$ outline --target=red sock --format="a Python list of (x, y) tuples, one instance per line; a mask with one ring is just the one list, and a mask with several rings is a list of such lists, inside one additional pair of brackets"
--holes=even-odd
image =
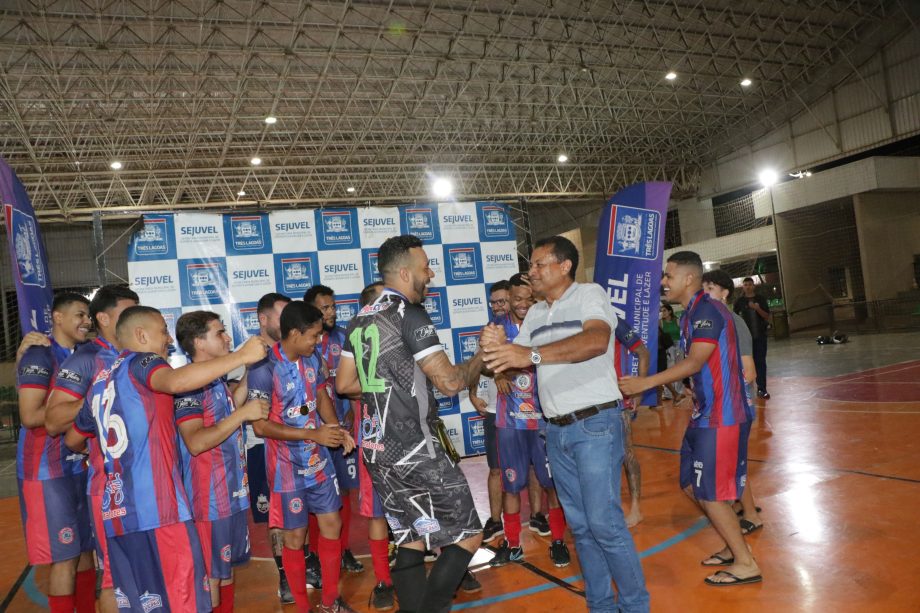
[(75, 608), (75, 598), (73, 594), (58, 596), (49, 595), (48, 597), (50, 612), (53, 613), (73, 613)]
[(342, 552), (350, 548), (350, 542), (351, 504), (350, 496), (347, 491), (341, 496), (342, 502), (342, 508), (340, 512), (342, 524), (340, 536), (341, 548)]
[(551, 532), (551, 538), (554, 540), (563, 540), (566, 523), (563, 511), (561, 507), (549, 508), (549, 515), (548, 519)]
[(521, 521), (520, 512), (516, 513), (503, 513), (503, 517), (505, 537), (510, 547), (519, 547), (520, 545)]
[(369, 539), (371, 557), (375, 576), (377, 583), (382, 582), (387, 585), (392, 585), (388, 554), (388, 539), (383, 539), (377, 540)]
[(302, 550), (295, 550), (284, 547), (282, 549), (282, 561), (292, 594), (293, 594), (299, 613), (310, 613), (310, 603), (307, 594), (305, 579), (306, 563)]
[(317, 520), (315, 514), (310, 514), (308, 518), (308, 535), (309, 545), (308, 549), (310, 553), (318, 553), (319, 529)]
[(95, 607), (96, 595), (95, 591), (96, 585), (96, 572), (94, 568), (90, 568), (85, 570), (77, 572), (75, 578), (75, 592), (74, 596), (76, 613), (95, 613)]
[(226, 585), (220, 585), (219, 589), (220, 591), (220, 613), (233, 613), (234, 607), (235, 585), (233, 583)]
[(322, 600), (323, 606), (332, 606), (339, 596), (338, 585), (340, 576), (342, 553), (339, 539), (329, 539), (320, 535), (318, 544), (322, 581)]

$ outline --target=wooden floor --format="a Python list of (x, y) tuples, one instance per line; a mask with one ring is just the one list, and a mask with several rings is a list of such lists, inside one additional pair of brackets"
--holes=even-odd
[[(785, 377), (770, 380), (772, 400), (758, 403), (758, 418), (751, 432), (749, 474), (766, 527), (748, 538), (765, 578), (763, 583), (749, 586), (713, 588), (702, 584), (707, 572), (698, 562), (717, 549), (717, 539), (698, 509), (680, 493), (677, 483), (679, 446), (690, 410), (668, 404), (658, 410), (643, 410), (633, 426), (643, 473), (643, 522), (632, 531), (642, 560), (655, 611), (807, 611), (842, 613), (852, 611), (920, 611), (920, 532), (917, 521), (920, 496), (920, 360), (833, 377)], [(527, 565), (475, 570), (484, 588), (479, 594), (459, 596), (453, 610), (550, 612), (586, 610), (577, 562), (567, 569), (555, 569), (548, 560), (548, 541), (525, 530), (524, 542)], [(16, 499), (0, 499), (0, 529), (6, 538), (0, 545), (0, 595), (15, 589), (8, 611), (45, 611), (45, 569), (27, 572)], [(276, 600), (274, 563), (258, 558), (238, 573), (237, 611), (283, 611)], [(373, 580), (368, 558), (367, 572), (342, 578), (341, 593), (356, 610), (365, 611)], [(486, 510), (484, 459), (463, 460), (482, 512)], [(267, 556), (261, 529), (253, 533), (255, 556)], [(365, 524), (358, 523), (352, 539), (356, 553), (367, 553), (360, 537)], [(575, 592), (558, 585), (569, 583)]]

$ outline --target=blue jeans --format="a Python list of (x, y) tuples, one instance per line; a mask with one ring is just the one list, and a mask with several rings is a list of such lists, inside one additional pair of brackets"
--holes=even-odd
[[(585, 580), (587, 605), (592, 613), (609, 612), (649, 612), (650, 601), (637, 551), (626, 525), (620, 502), (620, 477), (624, 455), (624, 433), (619, 409), (606, 409), (595, 415), (566, 426), (547, 425), (547, 452), (557, 492), (575, 541), (576, 551)], [(612, 578), (616, 583), (620, 598), (615, 598), (611, 585)]]

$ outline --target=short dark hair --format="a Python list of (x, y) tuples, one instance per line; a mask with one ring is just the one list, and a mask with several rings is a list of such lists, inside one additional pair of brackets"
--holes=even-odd
[(116, 336), (120, 338), (126, 328), (131, 324), (133, 320), (145, 317), (156, 315), (162, 316), (161, 312), (157, 309), (153, 307), (141, 305), (136, 305), (125, 309), (120, 315), (116, 327)]
[(745, 283), (745, 282), (749, 282), (754, 283), (754, 279), (751, 277), (745, 277), (742, 282)]
[(382, 288), (384, 285), (382, 281), (377, 281), (366, 286), (362, 291), (359, 298), (359, 306), (362, 307), (366, 306), (372, 302), (380, 292), (377, 288)]
[(175, 330), (176, 340), (183, 351), (190, 357), (194, 357), (195, 353), (195, 340), (206, 336), (210, 322), (216, 320), (220, 321), (220, 316), (216, 313), (208, 311), (194, 311), (181, 315), (177, 322)]
[(496, 282), (490, 287), (489, 292), (490, 294), (499, 291), (510, 291), (511, 283), (507, 280), (501, 280)]
[(292, 330), (296, 330), (302, 333), (315, 324), (322, 321), (322, 313), (318, 308), (303, 301), (292, 301), (283, 308), (280, 318), (280, 328), (282, 339), (287, 338)]
[(140, 303), (140, 299), (137, 293), (123, 285), (113, 285), (105, 285), (98, 290), (89, 303), (89, 314), (94, 326), (98, 329), (97, 315), (109, 309), (116, 307), (119, 300), (132, 300), (136, 303)]
[(283, 294), (272, 292), (264, 295), (260, 298), (257, 304), (257, 313), (260, 314), (270, 310), (274, 308), (275, 303), (281, 301), (281, 302), (290, 303), (292, 299)]
[(386, 240), (381, 246), (378, 252), (378, 270), (383, 275), (390, 272), (394, 272), (394, 267), (398, 267), (404, 260), (412, 248), (420, 248), (424, 245), (419, 238), (413, 235), (400, 235)]
[(579, 261), (579, 256), (578, 251), (574, 244), (568, 239), (562, 236), (558, 235), (538, 240), (534, 245), (534, 249), (545, 247), (551, 247), (551, 251), (557, 262), (561, 263), (568, 259), (572, 264), (569, 273), (570, 278), (575, 279), (576, 272)]
[(75, 292), (62, 292), (55, 295), (52, 304), (52, 312), (60, 311), (75, 302), (80, 302), (88, 306), (90, 303), (89, 299), (82, 295)]
[(672, 306), (666, 302), (661, 302), (660, 308), (665, 308), (672, 316), (674, 315), (674, 311)]
[(508, 282), (510, 287), (530, 287), (529, 281), (524, 273), (519, 272), (514, 275), (510, 278)]
[(733, 292), (735, 288), (734, 283), (730, 275), (723, 270), (720, 269), (706, 272), (702, 275), (702, 283), (711, 283), (729, 291), (729, 293)]
[(668, 257), (667, 262), (676, 264), (682, 266), (689, 266), (697, 268), (701, 274), (703, 270), (703, 266), (701, 258), (698, 253), (691, 251), (680, 251), (674, 253)]
[(333, 296), (334, 298), (335, 293), (333, 289), (325, 285), (319, 284), (311, 286), (304, 294), (303, 299), (307, 304), (313, 304), (318, 297), (323, 296)]

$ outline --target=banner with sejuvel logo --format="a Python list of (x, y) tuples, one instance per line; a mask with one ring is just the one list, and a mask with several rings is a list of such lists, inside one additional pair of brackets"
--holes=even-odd
[[(603, 211), (598, 229), (594, 281), (604, 287), (618, 319), (625, 320), (641, 337), (651, 354), (649, 374), (657, 372), (658, 323), (665, 223), (672, 185), (665, 182), (647, 182), (632, 185), (621, 190), (609, 199)], [(638, 375), (638, 359), (617, 343), (616, 351), (617, 373), (631, 375)], [(643, 404), (653, 406), (657, 403), (655, 389), (643, 395)]]
[[(366, 285), (381, 278), (376, 265), (379, 247), (388, 237), (411, 233), (422, 240), (434, 277), (423, 301), (434, 325), (434, 329), (452, 362), (466, 359), (477, 351), (479, 329), (489, 321), (487, 295), (491, 285), (518, 272), (516, 231), (505, 204), (489, 202), (469, 202), (357, 208), (288, 210), (269, 213), (161, 213), (144, 215), (144, 225), (132, 238), (127, 249), (130, 284), (144, 303), (161, 309), (172, 334), (176, 320), (184, 313), (202, 308), (220, 313), (236, 345), (259, 331), (256, 303), (266, 293), (277, 292), (299, 300), (309, 286), (325, 284), (336, 292), (338, 323), (345, 326), (358, 310), (359, 294)], [(456, 448), (466, 455), (484, 452), (484, 434), (481, 421), (464, 393), (458, 397), (439, 397), (439, 411)]]
[(12, 266), (13, 279), (16, 289), (21, 328), (24, 335), (30, 331), (49, 332), (51, 328), (51, 309), (53, 294), (47, 264), (47, 257), (34, 211), (25, 189), (15, 173), (4, 160), (0, 159), (0, 191)]

